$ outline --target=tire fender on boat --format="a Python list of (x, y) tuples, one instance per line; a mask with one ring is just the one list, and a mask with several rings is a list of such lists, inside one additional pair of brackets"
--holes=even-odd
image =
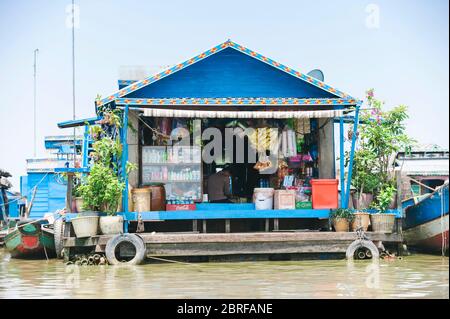
[[(105, 250), (105, 254), (109, 264), (114, 265), (122, 264), (131, 265), (138, 265), (142, 263), (145, 257), (146, 252), (146, 248), (144, 242), (140, 237), (135, 234), (119, 234), (109, 239), (106, 245)], [(134, 246), (135, 250), (135, 256), (130, 260), (126, 262), (123, 262), (117, 259), (116, 254), (116, 250), (121, 243), (128, 243)]]
[(63, 218), (59, 218), (55, 220), (53, 225), (54, 229), (54, 236), (55, 250), (57, 258), (63, 258), (63, 252), (64, 244), (63, 239), (65, 224), (65, 222)]
[(379, 257), (379, 251), (377, 247), (372, 241), (368, 240), (363, 240), (357, 239), (350, 244), (346, 251), (346, 258), (349, 259), (354, 259), (355, 252), (360, 248), (364, 247), (371, 251), (372, 259), (378, 259)]

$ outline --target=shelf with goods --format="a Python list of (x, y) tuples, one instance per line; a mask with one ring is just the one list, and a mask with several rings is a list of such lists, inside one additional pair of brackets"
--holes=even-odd
[(183, 200), (188, 199), (194, 201), (200, 201), (202, 198), (202, 179), (201, 147), (196, 146), (144, 146), (142, 149), (142, 185), (149, 185), (157, 183), (163, 183), (166, 191), (166, 200), (178, 199)]

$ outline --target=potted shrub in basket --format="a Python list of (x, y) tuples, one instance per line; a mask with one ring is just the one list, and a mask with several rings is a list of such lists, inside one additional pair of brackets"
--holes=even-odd
[(353, 221), (354, 217), (353, 213), (350, 209), (338, 208), (340, 209), (333, 210), (330, 215), (330, 219), (336, 232), (348, 232), (350, 223)]
[(394, 228), (395, 222), (395, 214), (385, 212), (390, 206), (392, 202), (393, 197), (396, 196), (396, 189), (394, 185), (387, 183), (381, 189), (377, 196), (376, 200), (372, 206), (374, 208), (379, 212), (370, 215), (371, 220), (372, 230), (375, 232), (392, 233)]
[(109, 216), (100, 216), (99, 219), (100, 229), (103, 234), (110, 234), (121, 233), (123, 226), (123, 216), (116, 216), (117, 210), (121, 196), (121, 194), (125, 186), (123, 182), (121, 182), (112, 169), (100, 163), (96, 163), (92, 167), (89, 175), (86, 180), (86, 183), (80, 186), (80, 191), (86, 207), (93, 211), (106, 213)]

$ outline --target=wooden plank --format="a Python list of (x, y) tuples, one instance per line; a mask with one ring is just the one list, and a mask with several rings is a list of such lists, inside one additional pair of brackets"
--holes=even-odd
[[(328, 242), (337, 241), (352, 241), (357, 239), (356, 233), (352, 232), (275, 232), (262, 232), (260, 233), (163, 233), (141, 233), (140, 235), (146, 244), (179, 244), (190, 243), (194, 244), (199, 243), (247, 243), (270, 242), (294, 242), (311, 241), (326, 245)], [(68, 247), (105, 245), (112, 236), (103, 235), (87, 238), (77, 239), (73, 237), (65, 239), (65, 247)], [(370, 240), (388, 242), (402, 242), (402, 236), (398, 234), (388, 234), (367, 232), (366, 235)]]
[(313, 241), (306, 241), (302, 242), (268, 242), (254, 243), (208, 243), (158, 244), (147, 244), (147, 256), (196, 256), (219, 255), (266, 254), (295, 253), (345, 253), (346, 249), (350, 245), (351, 241), (335, 241), (324, 244)]

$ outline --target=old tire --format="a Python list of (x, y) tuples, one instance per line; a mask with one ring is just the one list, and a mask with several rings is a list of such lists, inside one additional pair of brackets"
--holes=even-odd
[[(146, 249), (145, 245), (142, 239), (138, 236), (134, 234), (122, 234), (112, 237), (107, 243), (105, 249), (105, 254), (109, 264), (114, 265), (122, 264), (131, 265), (138, 265), (142, 263), (145, 257)], [(122, 262), (116, 258), (116, 250), (121, 243), (128, 243), (134, 246), (135, 250), (135, 256), (130, 260), (126, 262)]]
[(54, 229), (54, 238), (55, 250), (57, 258), (63, 258), (63, 251), (64, 245), (63, 240), (64, 232), (65, 222), (63, 218), (59, 218), (55, 220), (53, 225)]
[(357, 239), (350, 244), (346, 251), (346, 258), (349, 259), (354, 259), (354, 255), (357, 250), (362, 247), (366, 248), (366, 249), (370, 250), (370, 251), (372, 255), (372, 259), (378, 259), (379, 257), (379, 253), (378, 249), (374, 243), (372, 241), (368, 240), (361, 240)]

